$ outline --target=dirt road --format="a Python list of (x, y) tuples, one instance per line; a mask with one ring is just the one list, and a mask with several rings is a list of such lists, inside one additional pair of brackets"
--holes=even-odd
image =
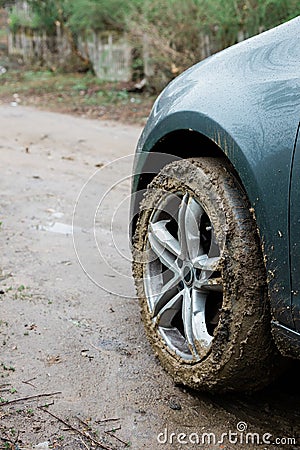
[[(127, 245), (127, 198), (129, 194), (129, 181), (126, 177), (130, 170), (131, 158), (126, 158), (105, 168), (106, 163), (133, 153), (140, 128), (83, 119), (20, 107), (0, 106), (0, 156), (1, 164), (0, 235), (1, 245), (0, 276), (1, 337), (0, 376), (0, 448), (15, 449), (48, 448), (79, 449), (101, 448), (120, 449), (124, 448), (156, 450), (160, 448), (247, 449), (300, 448), (287, 439), (299, 437), (299, 406), (300, 392), (296, 366), (272, 387), (251, 397), (241, 396), (213, 397), (175, 386), (156, 360), (146, 340), (140, 321), (138, 304), (134, 296)], [(261, 445), (245, 443), (245, 429), (260, 436)], [(74, 218), (74, 243), (71, 234), (74, 205), (82, 188)], [(85, 185), (98, 168), (98, 173)]]

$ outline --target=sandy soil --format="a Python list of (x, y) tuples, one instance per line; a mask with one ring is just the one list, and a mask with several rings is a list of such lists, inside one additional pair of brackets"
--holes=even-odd
[[(298, 449), (300, 443), (287, 443), (287, 438), (299, 438), (299, 365), (295, 365), (277, 383), (261, 393), (250, 396), (212, 396), (195, 392), (175, 385), (156, 360), (144, 334), (130, 276), (130, 263), (127, 258), (127, 198), (129, 194), (129, 180), (118, 182), (130, 173), (131, 157), (104, 167), (108, 163), (133, 152), (141, 129), (135, 127), (84, 119), (26, 108), (0, 106), (0, 144), (1, 166), (0, 231), (1, 249), (0, 272), (0, 343), (1, 347), (0, 366), (0, 448), (23, 449), (39, 448), (86, 449), (98, 448), (121, 449), (197, 448), (210, 449)], [(246, 443), (245, 426), (249, 433), (258, 433), (261, 445)], [(73, 212), (77, 197), (83, 186), (75, 214), (75, 251), (71, 231)], [(85, 184), (100, 167), (98, 174)], [(275, 439), (286, 438), (274, 445)], [(208, 439), (203, 433), (213, 433)]]

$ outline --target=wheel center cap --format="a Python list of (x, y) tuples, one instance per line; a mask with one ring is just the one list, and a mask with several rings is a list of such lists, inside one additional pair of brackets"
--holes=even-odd
[(183, 269), (183, 276), (185, 284), (189, 286), (193, 283), (194, 279), (194, 275), (193, 268), (192, 264), (189, 263), (185, 265)]

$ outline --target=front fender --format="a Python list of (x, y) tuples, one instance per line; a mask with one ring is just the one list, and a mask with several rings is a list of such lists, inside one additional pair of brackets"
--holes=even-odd
[[(167, 115), (158, 120), (155, 126), (146, 127), (139, 141), (134, 173), (143, 173), (144, 168), (149, 164), (149, 156), (160, 141), (159, 151), (164, 152), (163, 141), (167, 136), (179, 130), (189, 130), (201, 134), (217, 145), (233, 166), (239, 176), (254, 212), (256, 219), (266, 266), (273, 319), (289, 327), (293, 326), (291, 311), (290, 288), (290, 269), (288, 239), (288, 204), (291, 155), (289, 145), (293, 146), (293, 136), (285, 135), (274, 152), (272, 141), (268, 141), (269, 148), (261, 149), (258, 144), (260, 138), (253, 128), (246, 127), (241, 119), (239, 126), (233, 125), (230, 130), (222, 124), (200, 112), (184, 110)], [(157, 157), (151, 169), (156, 174), (166, 162)], [(139, 180), (139, 175), (135, 180), (134, 192)], [(180, 157), (185, 158), (185, 151), (183, 147)], [(197, 148), (196, 153), (192, 156), (197, 156)]]

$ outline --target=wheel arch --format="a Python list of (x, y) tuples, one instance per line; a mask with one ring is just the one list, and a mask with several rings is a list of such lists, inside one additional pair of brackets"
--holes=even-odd
[(185, 159), (195, 157), (203, 157), (207, 156), (219, 158), (225, 158), (251, 203), (256, 198), (258, 190), (249, 159), (251, 156), (246, 149), (243, 150), (237, 143), (233, 136), (219, 124), (207, 116), (197, 112), (182, 112), (169, 115), (155, 126), (146, 138), (142, 135), (137, 148), (137, 155), (134, 171), (133, 192), (137, 194), (133, 203), (131, 216), (132, 220), (131, 227), (131, 232), (134, 232), (136, 222), (134, 218), (138, 212), (140, 202), (144, 192), (148, 185), (166, 163), (165, 158), (148, 158), (149, 154), (161, 154), (168, 155), (177, 159)]

